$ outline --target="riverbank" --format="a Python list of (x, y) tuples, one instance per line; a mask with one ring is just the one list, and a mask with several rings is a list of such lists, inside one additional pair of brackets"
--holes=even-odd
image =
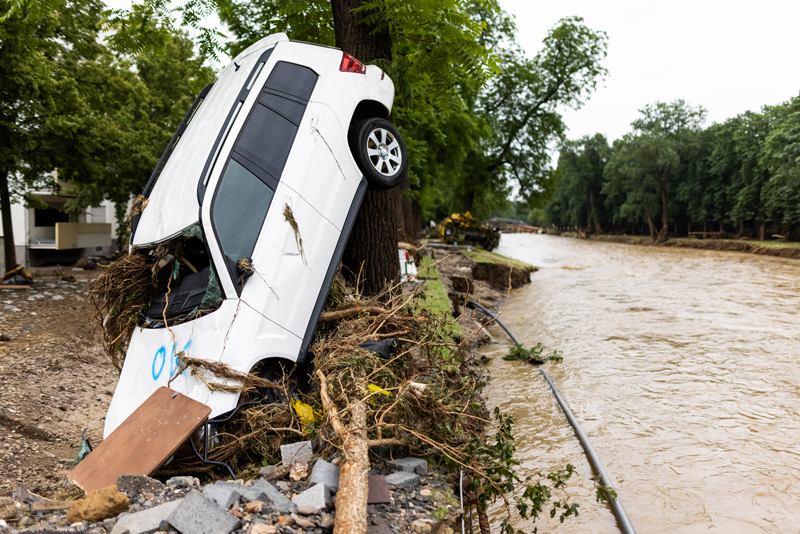
[[(654, 245), (650, 236), (606, 235), (602, 234), (595, 236), (588, 236), (585, 240), (614, 243), (636, 245), (688, 248), (705, 250), (730, 251), (794, 259), (800, 259), (800, 243), (791, 242), (723, 239), (670, 238), (664, 243)], [(576, 232), (562, 232), (559, 236), (583, 239)]]

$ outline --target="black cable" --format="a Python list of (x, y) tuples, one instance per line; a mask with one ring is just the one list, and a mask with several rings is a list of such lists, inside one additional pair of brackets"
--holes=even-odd
[[(549, 386), (566, 417), (573, 429), (595, 471), (599, 475), (602, 486), (613, 489), (612, 480), (585, 433), (542, 366), (536, 366)], [(621, 531), (625, 534), (636, 534), (631, 523), (619, 497), (615, 497), (606, 491), (607, 500), (618, 522)], [(470, 300), (467, 305), (484, 313), (493, 319), (509, 336), (515, 344), (522, 345), (519, 341), (494, 313), (478, 303)]]

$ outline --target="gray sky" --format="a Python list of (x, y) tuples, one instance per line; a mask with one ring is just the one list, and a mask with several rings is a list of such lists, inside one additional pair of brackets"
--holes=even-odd
[(778, 104), (800, 94), (800, 0), (772, 0), (751, 1), (681, 0), (662, 1), (622, 0), (611, 2), (584, 0), (561, 0), (554, 2), (533, 2), (529, 0), (500, 0), (501, 6), (516, 17), (519, 43), (531, 57), (539, 49), (547, 31), (563, 16), (580, 15), (591, 29), (607, 31), (609, 38), (608, 56), (604, 65), (610, 71), (606, 81), (580, 111), (563, 110), (570, 139), (602, 132), (612, 141), (630, 130), (630, 124), (646, 104), (682, 98), (692, 106), (701, 105), (708, 110), (707, 124), (723, 121), (747, 110), (759, 110), (765, 104)]

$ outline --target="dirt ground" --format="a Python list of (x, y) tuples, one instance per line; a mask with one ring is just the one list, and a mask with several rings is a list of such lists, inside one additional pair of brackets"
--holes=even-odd
[[(8, 496), (21, 485), (42, 496), (52, 496), (63, 484), (70, 469), (84, 428), (91, 443), (97, 444), (102, 440), (103, 422), (119, 376), (102, 349), (99, 326), (94, 319), (94, 309), (86, 296), (89, 283), (100, 271), (72, 271), (68, 268), (65, 273), (76, 281), (64, 281), (52, 268), (37, 271), (37, 282), (28, 290), (0, 290), (0, 429), (0, 497)], [(456, 294), (450, 281), (451, 276), (471, 276), (472, 261), (460, 255), (437, 251), (440, 278), (451, 297), (455, 313), (467, 337), (469, 347), (494, 341), (485, 329), (475, 335), (487, 318), (464, 305), (468, 296), (495, 310), (504, 305), (506, 295), (493, 289), (488, 282), (475, 280), (473, 295)]]
[(93, 318), (94, 309), (86, 296), (89, 282), (99, 271), (73, 271), (67, 268), (64, 274), (74, 278), (74, 282), (63, 281), (54, 269), (42, 269), (35, 273), (37, 282), (28, 290), (0, 290), (0, 417), (0, 496), (8, 496), (20, 485), (37, 494), (50, 495), (60, 488), (70, 468), (84, 427), (91, 443), (98, 443), (102, 438), (103, 421), (119, 376), (101, 349), (99, 330)]

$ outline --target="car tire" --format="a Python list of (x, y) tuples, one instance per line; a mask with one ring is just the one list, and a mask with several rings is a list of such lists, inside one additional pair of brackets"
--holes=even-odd
[(354, 154), (357, 164), (367, 180), (369, 189), (375, 191), (384, 191), (400, 185), (406, 175), (408, 167), (408, 155), (405, 142), (396, 127), (388, 121), (380, 118), (373, 118), (365, 120), (358, 125)]

